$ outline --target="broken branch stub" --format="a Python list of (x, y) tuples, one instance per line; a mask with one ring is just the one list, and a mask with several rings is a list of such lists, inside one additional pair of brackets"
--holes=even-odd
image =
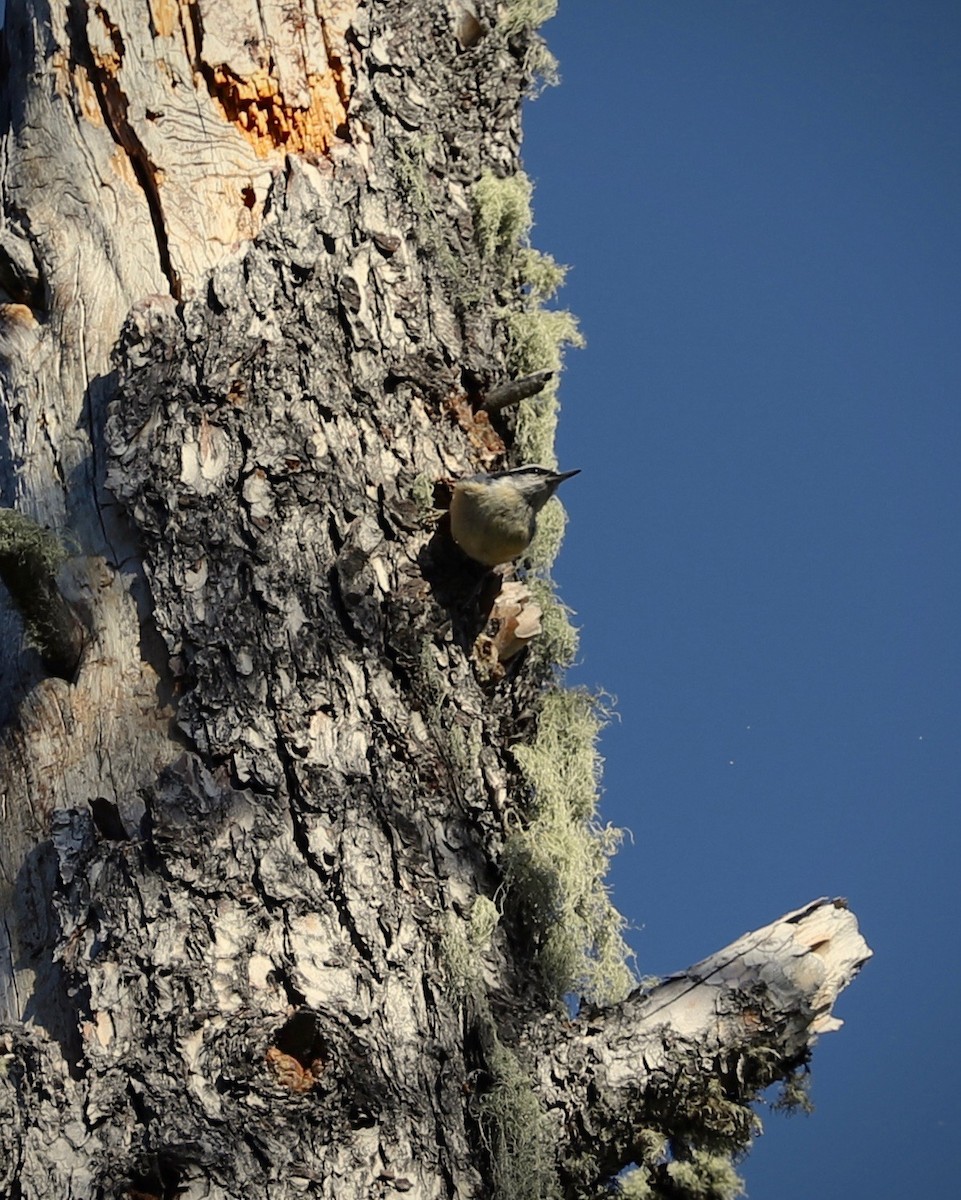
[[(693, 1141), (703, 1141), (711, 1104), (719, 1110), (717, 1136), (725, 1135), (731, 1153), (748, 1143), (755, 1128), (749, 1106), (764, 1088), (789, 1077), (806, 1062), (816, 1037), (843, 1024), (832, 1013), (834, 1001), (872, 954), (844, 901), (821, 899), (741, 938), (724, 949), (650, 989), (637, 989), (624, 1002), (542, 1030), (543, 1040), (533, 1053), (541, 1102), (562, 1121), (568, 1160), (589, 1152), (604, 1161), (604, 1170), (618, 1169), (636, 1160), (638, 1131), (655, 1129), (676, 1140), (690, 1123)], [(720, 1080), (710, 1097), (703, 1086)]]

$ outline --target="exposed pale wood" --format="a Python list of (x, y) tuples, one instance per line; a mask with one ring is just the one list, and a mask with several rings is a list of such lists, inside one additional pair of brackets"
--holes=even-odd
[[(838, 995), (871, 956), (854, 917), (841, 901), (818, 900), (742, 938), (693, 966), (645, 991), (635, 992), (619, 1006), (593, 1014), (565, 1028), (551, 1048), (535, 1047), (541, 1088), (558, 1105), (573, 1087), (596, 1094), (595, 1104), (624, 1112), (633, 1107), (642, 1125), (647, 1089), (661, 1090), (686, 1061), (749, 1058), (768, 1050), (780, 1065), (803, 1062), (818, 1037), (842, 1025), (831, 1013)], [(597, 1064), (597, 1072), (573, 1077), (569, 1065), (575, 1060)], [(574, 1100), (579, 1109), (587, 1103), (584, 1093)]]
[[(743, 937), (708, 958), (609, 1009), (584, 1013), (575, 1022), (541, 1026), (530, 1034), (529, 1054), (535, 1063), (540, 1094), (556, 1126), (563, 1161), (578, 1163), (587, 1155), (599, 1158), (612, 1173), (631, 1160), (642, 1161), (650, 1133), (668, 1134), (683, 1111), (702, 1110), (704, 1127), (742, 1125), (741, 1137), (748, 1145), (752, 1131), (750, 1115), (740, 1107), (741, 1100), (807, 1063), (817, 1037), (842, 1025), (831, 1013), (835, 1000), (872, 954), (844, 902), (821, 899)], [(675, 1135), (674, 1153), (683, 1152), (684, 1137)]]

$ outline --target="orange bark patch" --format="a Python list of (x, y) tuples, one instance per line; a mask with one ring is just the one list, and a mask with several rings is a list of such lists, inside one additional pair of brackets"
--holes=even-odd
[(177, 17), (180, 7), (176, 0), (149, 0), (149, 7), (153, 24), (158, 36), (171, 37), (177, 25)]
[(6, 326), (12, 329), (32, 330), (38, 327), (38, 322), (33, 310), (26, 305), (14, 302), (10, 303), (0, 302), (0, 325)]
[(324, 1069), (324, 1064), (320, 1059), (305, 1068), (295, 1057), (284, 1053), (272, 1045), (266, 1052), (266, 1062), (269, 1070), (277, 1083), (291, 1091), (301, 1093), (311, 1090), (316, 1084)]
[(212, 69), (208, 76), (211, 95), (229, 121), (233, 123), (253, 146), (259, 156), (264, 158), (279, 149), (289, 153), (326, 153), (346, 119), (346, 94), (342, 69), (334, 69), (321, 75), (311, 75), (306, 78), (311, 103), (306, 108), (289, 105), (279, 89), (277, 81), (266, 69), (259, 70), (246, 79), (239, 78), (225, 66)]
[(74, 62), (62, 51), (56, 50), (50, 58), (49, 65), (56, 94), (65, 99), (71, 99), (75, 96), (84, 117), (92, 124), (103, 125), (103, 118), (95, 89), (85, 66)]
[(139, 186), (130, 157), (122, 147), (117, 146), (111, 155), (110, 164), (113, 171), (126, 183), (133, 189), (137, 190)]
[(92, 124), (100, 126), (104, 124), (103, 117), (95, 88), (86, 69), (78, 65), (73, 74), (74, 86), (81, 110), (85, 118)]
[(475, 411), (467, 396), (462, 393), (456, 393), (446, 397), (445, 406), (468, 436), (472, 446), (479, 456), (484, 466), (489, 466), (494, 459), (504, 454), (506, 450), (503, 440), (494, 428), (487, 413), (482, 411)]

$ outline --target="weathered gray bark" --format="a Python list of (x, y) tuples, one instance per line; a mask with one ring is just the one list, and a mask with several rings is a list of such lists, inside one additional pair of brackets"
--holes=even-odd
[[(537, 327), (517, 243), (519, 108), (539, 47), (515, 5), (339, 0), (314, 9), (272, 4), (9, 2), (0, 48), (5, 75), (0, 173), (0, 480), (2, 503), (56, 532), (69, 555), (58, 584), (85, 636), (75, 677), (51, 678), (10, 603), (0, 632), (7, 721), (0, 753), (4, 831), (0, 857), (0, 1190), (23, 1197), (169, 1196), (590, 1195), (632, 1161), (647, 1163), (653, 1188), (677, 1190), (653, 1137), (667, 1137), (678, 1159), (724, 1140), (705, 1115), (720, 1104), (729, 1151), (747, 1140), (755, 1091), (802, 1064), (838, 993), (868, 953), (848, 912), (823, 903), (776, 924), (661, 989), (566, 1018), (560, 996), (584, 981), (547, 951), (566, 901), (561, 875), (525, 876), (523, 830), (535, 827), (546, 793), (524, 756), (542, 735), (555, 666), (528, 592), (504, 589), (493, 610), (500, 624), (474, 643), (499, 582), (460, 558), (430, 508), (438, 480), (513, 459), (549, 439), (552, 411), (542, 396), (488, 416), (479, 411), (490, 388), (557, 362), (523, 345), (516, 314)], [(604, 839), (587, 833), (579, 873), (596, 884), (571, 908), (600, 939), (609, 914), (596, 912)]]

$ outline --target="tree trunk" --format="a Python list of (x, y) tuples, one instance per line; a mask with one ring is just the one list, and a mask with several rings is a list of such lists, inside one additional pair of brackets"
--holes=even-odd
[[(543, 306), (561, 272), (527, 245), (530, 192), (519, 165), (520, 100), (551, 63), (533, 27), (551, 3), (402, 0), (301, 4), (9, 0), (0, 41), (0, 395), (1, 579), (3, 844), (0, 848), (0, 1188), (11, 1197), (355, 1197), (592, 1196), (636, 1162), (635, 1195), (725, 1194), (723, 1162), (750, 1142), (757, 1091), (802, 1067), (836, 997), (869, 953), (844, 907), (818, 901), (652, 990), (631, 992), (619, 923), (602, 884), (615, 834), (596, 825), (596, 706), (555, 683), (574, 637), (544, 575), (564, 525), (556, 500), (543, 514), (523, 580), (471, 564), (451, 542), (442, 515), (445, 479), (523, 461), (552, 461), (555, 371), (574, 323)], [(564, 1001), (586, 997), (575, 1020)]]

